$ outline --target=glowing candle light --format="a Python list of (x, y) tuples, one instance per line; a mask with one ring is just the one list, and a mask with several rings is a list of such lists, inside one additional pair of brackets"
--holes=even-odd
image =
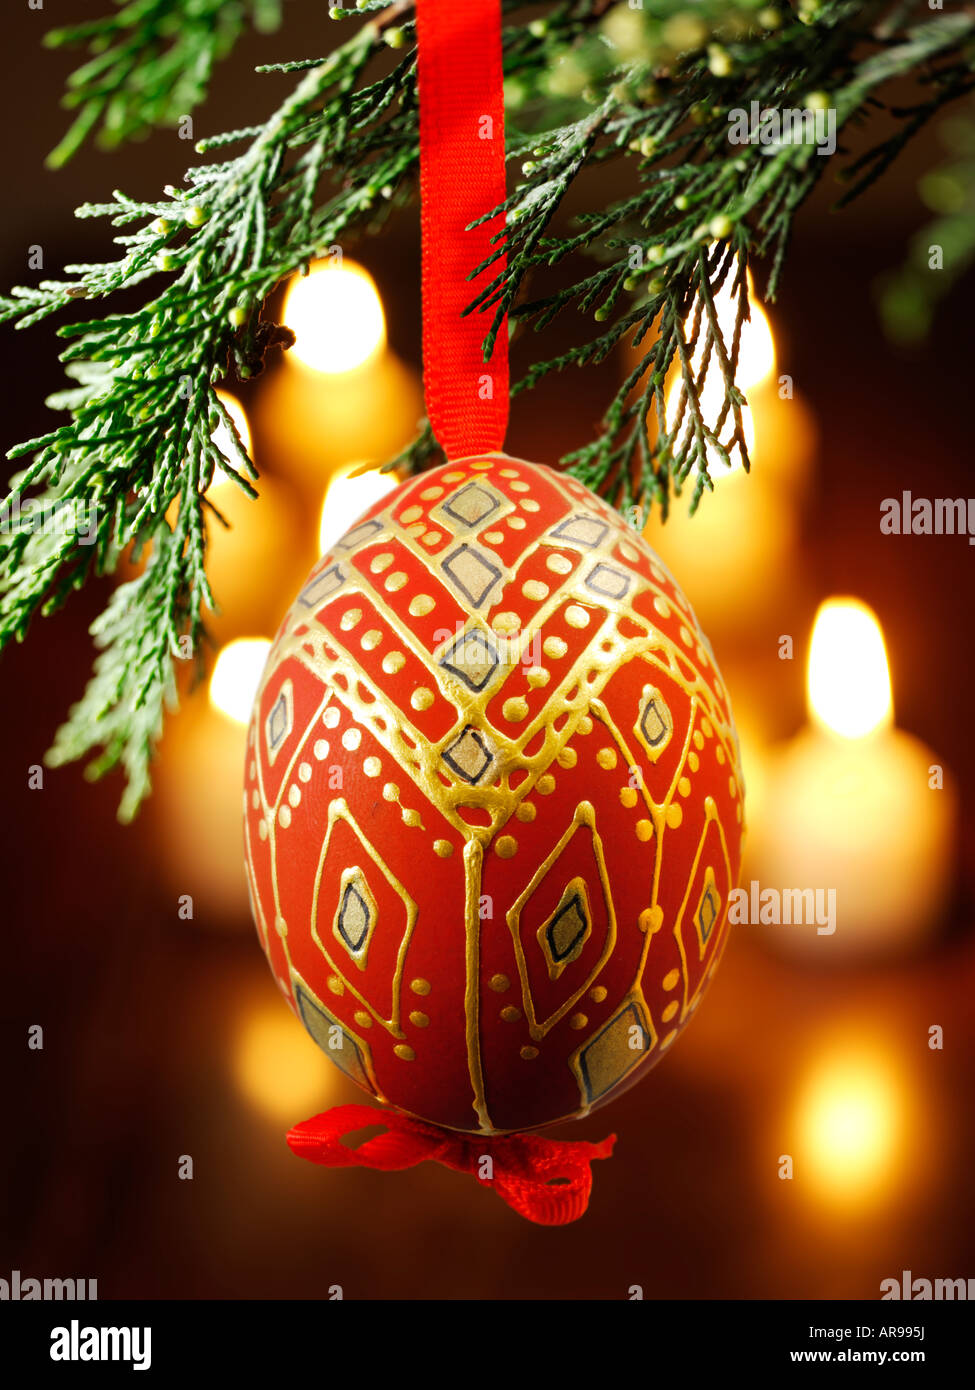
[[(769, 319), (754, 295), (751, 273), (746, 271), (750, 317), (742, 323), (735, 379), (737, 386), (745, 392), (767, 380), (775, 368), (775, 348)], [(716, 428), (725, 394), (724, 384), (716, 356), (713, 350), (699, 397), (702, 418), (709, 428)], [(738, 297), (733, 288), (733, 274), (729, 274), (714, 300), (715, 313), (723, 340), (729, 348), (733, 340), (738, 310)], [(729, 451), (730, 469), (710, 445), (708, 451), (709, 466), (718, 477), (743, 468), (738, 448)], [(708, 322), (703, 306), (698, 306), (703, 317), (698, 346), (690, 360), (695, 378), (701, 370)], [(755, 450), (756, 434), (751, 408), (746, 404), (741, 410), (743, 432), (750, 454)], [(679, 375), (672, 384), (667, 400), (668, 422), (676, 419), (681, 392), (681, 381)], [(733, 416), (730, 409), (725, 417), (721, 435), (726, 437), (733, 426)], [(685, 439), (691, 422), (686, 409), (679, 439)], [(693, 310), (684, 325), (685, 333), (689, 332), (697, 311)]]
[(192, 900), (192, 919), (202, 927), (251, 926), (242, 854), (241, 809), (246, 743), (246, 723), (271, 642), (261, 637), (234, 640), (219, 651), (209, 683), (208, 698), (191, 697), (166, 729), (155, 778), (155, 794), (149, 804), (151, 814), (159, 817), (159, 843), (165, 847), (159, 865), (175, 896)]
[(322, 555), (326, 554), (364, 512), (394, 490), (401, 482), (394, 472), (383, 473), (376, 467), (357, 465), (340, 471), (329, 483), (321, 513), (319, 532), (319, 550)]
[[(252, 446), (251, 433), (246, 413), (241, 403), (228, 392), (218, 388), (216, 395), (226, 410), (232, 421), (245, 452), (250, 455)], [(222, 420), (210, 436), (219, 451), (237, 471), (236, 456), (228, 425)], [(210, 484), (211, 488), (231, 480), (223, 469), (217, 466)]]
[(855, 1042), (815, 1060), (800, 1090), (797, 1107), (798, 1133), (797, 1169), (811, 1184), (815, 1195), (829, 1205), (859, 1205), (886, 1197), (905, 1166), (908, 1137), (906, 1090), (891, 1061), (877, 1047), (867, 1048)]
[(820, 728), (850, 739), (865, 737), (878, 729), (890, 727), (893, 721), (893, 707), (886, 648), (880, 625), (872, 611), (860, 601), (851, 598), (831, 600), (821, 605), (815, 620), (807, 665), (807, 690), (810, 715)]
[(247, 1012), (238, 1028), (232, 1065), (234, 1078), (239, 1091), (253, 1106), (277, 1123), (289, 1125), (338, 1101), (342, 1082), (340, 1073), (295, 1023), (294, 1016), (273, 999)]
[[(753, 467), (746, 475), (739, 447), (731, 445), (726, 464), (710, 443), (705, 452), (716, 495), (704, 497), (695, 516), (689, 515), (690, 487), (674, 500), (666, 523), (655, 509), (643, 534), (680, 578), (704, 625), (715, 630), (756, 622), (783, 593), (782, 575), (790, 572), (789, 560), (797, 544), (796, 478), (807, 462), (811, 434), (805, 409), (797, 400), (780, 401), (775, 380), (776, 352), (770, 321), (753, 293), (750, 274), (748, 284), (750, 318), (742, 323), (735, 383), (749, 394), (749, 403), (741, 407), (742, 430)], [(713, 351), (698, 398), (704, 424), (716, 430), (725, 398), (724, 381)], [(732, 342), (739, 306), (730, 275), (713, 299), (724, 343)], [(667, 393), (668, 428), (674, 429), (682, 386), (677, 374)], [(702, 368), (705, 330), (701, 331), (691, 363), (696, 376)], [(727, 447), (735, 421), (729, 409), (718, 434)], [(690, 412), (686, 409), (674, 448), (686, 441), (691, 425)], [(692, 333), (697, 309), (691, 309), (684, 332)]]
[(943, 912), (952, 879), (956, 793), (934, 753), (914, 737), (894, 727), (890, 676), (882, 630), (872, 610), (854, 598), (834, 598), (821, 605), (815, 621), (807, 668), (807, 701), (811, 723), (769, 762), (761, 822), (752, 821), (755, 868), (763, 887), (835, 890), (835, 933), (820, 933), (815, 925), (776, 928), (776, 940), (841, 954), (877, 951), (919, 942), (931, 934)]
[(376, 285), (367, 271), (348, 259), (318, 262), (307, 277), (295, 277), (288, 291), (283, 312), (284, 323), (296, 333), (296, 344), (284, 354), (282, 368), (270, 373), (260, 396), (261, 420), (269, 436), (274, 438), (276, 466), (303, 490), (305, 506), (319, 506), (323, 485), (337, 469), (347, 473), (353, 460), (374, 462), (377, 466), (396, 456), (413, 439), (424, 408), (419, 375), (387, 346), (385, 315)]
[(219, 652), (210, 680), (209, 695), (212, 704), (237, 723), (246, 726), (271, 644), (266, 638), (240, 638), (231, 642)]
[(360, 368), (379, 356), (385, 347), (386, 335), (384, 312), (375, 282), (365, 269), (348, 259), (326, 260), (313, 264), (307, 276), (294, 277), (286, 296), (282, 322), (296, 334), (296, 342), (286, 355), (286, 361), (301, 363), (323, 374), (341, 374)]

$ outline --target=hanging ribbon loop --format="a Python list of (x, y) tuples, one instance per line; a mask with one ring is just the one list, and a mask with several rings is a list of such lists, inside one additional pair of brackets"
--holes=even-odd
[[(294, 1126), (287, 1138), (293, 1152), (309, 1161), (331, 1167), (361, 1166), (383, 1171), (403, 1170), (428, 1160), (477, 1177), (483, 1186), (492, 1188), (518, 1214), (540, 1225), (564, 1225), (576, 1220), (587, 1210), (592, 1184), (591, 1162), (611, 1156), (616, 1137), (612, 1135), (600, 1142), (554, 1140), (531, 1134), (500, 1136), (466, 1135), (432, 1126), (387, 1109), (355, 1104), (339, 1106)], [(370, 1137), (355, 1150), (342, 1141), (347, 1135), (380, 1125), (386, 1132)]]
[(467, 229), (505, 200), (505, 149), (500, 0), (417, 0), (418, 88), (419, 93), (424, 392), (431, 428), (449, 460), (503, 449), (509, 406), (507, 323), (502, 324), (489, 361), (484, 361), (482, 345), (491, 321), (490, 315), (463, 310), (505, 268), (503, 255), (473, 279), (470, 273), (492, 253), (491, 239), (504, 224), (500, 217)]

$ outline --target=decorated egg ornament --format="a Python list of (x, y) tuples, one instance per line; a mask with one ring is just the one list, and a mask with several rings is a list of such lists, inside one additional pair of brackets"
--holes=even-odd
[(279, 988), (312, 1037), (343, 1072), (380, 1101), (428, 1123), (467, 1133), (504, 1134), (584, 1115), (636, 1081), (668, 1050), (695, 1010), (723, 952), (729, 891), (738, 883), (744, 791), (728, 695), (687, 599), (642, 537), (582, 484), (549, 468), (494, 454), (459, 460), (414, 477), (372, 508), (316, 566), (285, 618), (269, 656), (249, 726), (244, 804), (247, 869), (257, 930)]

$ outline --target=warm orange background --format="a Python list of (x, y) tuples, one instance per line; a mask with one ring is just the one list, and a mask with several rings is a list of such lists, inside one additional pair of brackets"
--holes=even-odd
[[(638, 1283), (647, 1297), (870, 1297), (904, 1268), (930, 1278), (975, 1276), (972, 1194), (975, 946), (971, 864), (975, 751), (970, 728), (972, 551), (962, 538), (882, 537), (878, 502), (907, 488), (931, 497), (971, 493), (971, 277), (941, 311), (930, 346), (910, 355), (884, 342), (869, 295), (870, 281), (898, 261), (924, 213), (914, 192), (921, 147), (859, 205), (832, 218), (830, 176), (800, 221), (781, 299), (771, 310), (782, 369), (792, 373), (820, 428), (815, 484), (794, 562), (803, 569), (786, 611), (715, 649), (735, 697), (736, 681), (770, 709), (771, 733), (788, 736), (803, 720), (801, 659), (817, 600), (833, 592), (856, 592), (877, 610), (889, 641), (898, 724), (925, 739), (954, 773), (962, 793), (961, 875), (949, 922), (926, 954), (855, 969), (804, 965), (776, 951), (770, 929), (738, 928), (705, 1005), (672, 1054), (639, 1086), (565, 1137), (621, 1136), (614, 1160), (597, 1165), (590, 1214), (566, 1230), (534, 1229), (465, 1178), (428, 1165), (407, 1174), (327, 1173), (291, 1157), (282, 1137), (289, 1121), (359, 1094), (328, 1071), (298, 1112), (274, 1116), (241, 1085), (271, 1044), (305, 1073), (314, 1049), (278, 999), (244, 909), (219, 884), (239, 867), (222, 834), (214, 836), (212, 873), (199, 852), (208, 817), (207, 738), (192, 752), (191, 710), (170, 733), (160, 773), (161, 795), (129, 830), (115, 823), (118, 781), (91, 788), (74, 768), (46, 774), (44, 791), (27, 791), (27, 767), (39, 761), (66, 706), (81, 693), (91, 656), (86, 628), (108, 590), (96, 585), (3, 658), (4, 962), (1, 1048), (4, 1101), (0, 1275), (97, 1277), (100, 1297), (322, 1297), (337, 1283), (349, 1298), (623, 1298)], [(109, 157), (86, 149), (64, 174), (43, 173), (40, 162), (64, 126), (55, 104), (71, 60), (38, 47), (54, 16), (20, 7), (3, 21), (11, 52), (7, 107), (25, 113), (0, 131), (7, 198), (0, 284), (28, 281), (27, 246), (43, 245), (46, 271), (112, 254), (107, 224), (73, 221), (69, 210), (116, 187), (149, 197), (184, 171), (192, 150), (169, 132)], [(890, 1181), (843, 1204), (813, 1181), (797, 1117), (804, 1090), (827, 1055), (880, 1055), (893, 1078), (902, 1127), (893, 1141)], [(198, 135), (245, 124), (279, 100), (291, 78), (252, 76), (253, 63), (322, 52), (338, 35), (319, 5), (288, 5), (285, 30), (265, 42), (249, 38), (217, 73), (212, 101), (196, 118)], [(586, 439), (619, 372), (618, 362), (587, 378), (558, 379), (514, 406), (510, 452), (547, 462)], [(416, 210), (396, 215), (382, 239), (348, 249), (374, 273), (384, 299), (392, 347), (414, 366), (419, 360), (419, 252)], [(63, 385), (52, 326), (2, 334), (5, 446), (50, 427), (42, 398)], [(314, 558), (312, 488), (303, 499), (305, 532), (287, 534), (287, 551)], [(277, 449), (271, 422), (252, 416), (259, 462), (273, 476)], [(190, 801), (203, 812), (193, 856), (175, 827)], [(775, 659), (775, 638), (794, 632), (800, 658), (790, 667)], [(180, 921), (175, 900), (185, 891), (198, 902), (195, 921)], [(796, 1156), (796, 1179), (777, 1179), (779, 1154)], [(44, 1051), (26, 1049), (26, 1028), (41, 1023)], [(194, 1181), (177, 1180), (179, 1155), (194, 1156)], [(944, 1026), (944, 1051), (926, 1048), (930, 1025)], [(99, 16), (107, 0), (88, 0), (74, 10)], [(279, 480), (288, 483), (286, 455), (277, 447)], [(194, 790), (187, 768), (205, 770)]]

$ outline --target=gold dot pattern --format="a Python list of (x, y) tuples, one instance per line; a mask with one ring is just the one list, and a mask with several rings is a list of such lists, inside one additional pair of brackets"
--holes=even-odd
[(548, 585), (538, 580), (528, 580), (522, 586), (522, 592), (525, 597), (533, 602), (540, 602), (547, 598), (550, 591)]
[(571, 604), (565, 609), (565, 620), (570, 627), (577, 629), (584, 629), (589, 625), (590, 619), (590, 615), (588, 611), (579, 605)]

